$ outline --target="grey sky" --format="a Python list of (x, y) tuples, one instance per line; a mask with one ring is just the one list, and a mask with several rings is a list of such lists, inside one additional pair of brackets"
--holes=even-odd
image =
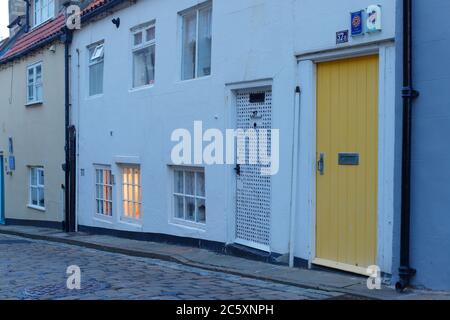
[(0, 0), (0, 40), (9, 36), (9, 31), (7, 27), (9, 23), (8, 10), (8, 0)]

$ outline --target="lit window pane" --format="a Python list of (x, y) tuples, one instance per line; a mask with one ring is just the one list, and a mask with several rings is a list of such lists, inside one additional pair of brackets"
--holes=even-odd
[(211, 30), (212, 24), (212, 8), (208, 8), (199, 11), (199, 16), (198, 53), (198, 77), (206, 76), (211, 74), (211, 58), (212, 36)]
[(197, 13), (196, 11), (183, 16), (183, 33), (182, 48), (183, 52), (182, 57), (182, 79), (184, 80), (191, 79), (195, 78), (196, 60), (196, 40), (197, 36), (196, 32), (197, 24)]

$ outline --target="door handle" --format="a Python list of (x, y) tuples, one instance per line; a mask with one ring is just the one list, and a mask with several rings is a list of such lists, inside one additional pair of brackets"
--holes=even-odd
[(241, 174), (241, 165), (239, 164), (238, 163), (234, 169), (236, 173), (236, 175), (240, 176)]
[(322, 177), (324, 174), (324, 170), (325, 166), (324, 161), (324, 153), (320, 153), (319, 159), (317, 165), (317, 169)]

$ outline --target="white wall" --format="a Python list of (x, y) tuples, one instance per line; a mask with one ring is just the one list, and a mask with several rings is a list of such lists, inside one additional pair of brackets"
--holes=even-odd
[[(272, 250), (276, 252), (286, 252), (288, 239), (289, 195), (285, 183), (290, 180), (290, 143), (296, 62), (293, 50), (294, 29), (291, 2), (255, 0), (213, 1), (213, 39), (212, 76), (206, 78), (180, 82), (179, 33), (179, 22), (177, 13), (199, 3), (194, 0), (177, 1), (142, 1), (107, 18), (83, 27), (81, 31), (75, 33), (72, 52), (74, 123), (78, 122), (79, 134), (79, 158), (78, 171), (85, 169), (85, 176), (79, 176), (79, 202), (78, 218), (81, 225), (108, 227), (119, 229), (172, 234), (225, 242), (231, 237), (227, 233), (227, 223), (229, 215), (234, 215), (234, 206), (228, 200), (230, 194), (226, 192), (233, 167), (226, 166), (206, 167), (207, 221), (206, 230), (197, 230), (170, 223), (171, 209), (171, 187), (172, 179), (167, 165), (171, 163), (170, 154), (173, 144), (169, 139), (173, 130), (179, 128), (192, 129), (194, 120), (202, 120), (205, 128), (233, 129), (227, 104), (228, 94), (225, 84), (262, 79), (273, 78), (273, 126), (281, 129), (281, 168), (279, 174), (273, 178), (273, 201)], [(94, 219), (94, 175), (93, 163), (114, 165), (116, 156), (139, 156), (143, 181), (143, 207), (144, 215), (142, 229), (118, 222), (104, 223)], [(131, 90), (131, 68), (130, 27), (156, 19), (156, 82), (154, 87), (138, 91)], [(87, 98), (87, 45), (105, 39), (105, 54), (104, 95), (93, 98)], [(111, 22), (112, 17), (120, 17), (122, 24), (118, 30)], [(118, 208), (120, 198), (116, 195), (114, 208)], [(79, 50), (80, 66), (77, 67), (77, 50)]]
[[(147, 1), (140, 0), (134, 5), (97, 22), (83, 26), (82, 30), (75, 33), (72, 52), (74, 122), (78, 124), (80, 138), (78, 171), (85, 169), (85, 176), (79, 176), (79, 201), (78, 218), (81, 225), (171, 234), (225, 242), (233, 241), (232, 226), (235, 206), (232, 200), (233, 168), (228, 166), (212, 166), (206, 168), (207, 224), (203, 231), (170, 223), (172, 178), (167, 165), (171, 163), (170, 154), (173, 143), (169, 140), (173, 130), (179, 128), (192, 129), (194, 120), (202, 120), (205, 128), (234, 128), (230, 84), (235, 88), (260, 80), (270, 80), (273, 86), (273, 127), (280, 129), (280, 171), (272, 180), (272, 208), (271, 251), (284, 254), (288, 252), (290, 195), (294, 94), (295, 86), (304, 80), (312, 70), (310, 65), (303, 74), (298, 74), (296, 54), (335, 47), (335, 32), (350, 28), (350, 12), (360, 9), (373, 2), (364, 0), (339, 1), (287, 0), (243, 0), (213, 1), (213, 32), (212, 75), (206, 78), (180, 82), (179, 21), (177, 13), (201, 2), (195, 0)], [(111, 223), (94, 219), (94, 174), (93, 163), (112, 165), (115, 175), (119, 177), (115, 162), (116, 156), (131, 156), (140, 162), (142, 172), (144, 220), (141, 228), (119, 223), (116, 217)], [(156, 82), (154, 87), (138, 91), (131, 90), (131, 68), (130, 27), (156, 19)], [(87, 98), (87, 45), (105, 39), (105, 72), (104, 93), (101, 97)], [(297, 219), (296, 256), (309, 260), (309, 249), (311, 245), (310, 212), (298, 212)], [(394, 9), (392, 0), (378, 0), (384, 11), (384, 32), (356, 40), (350, 39), (350, 44), (390, 38), (394, 35)], [(112, 17), (120, 17), (122, 24), (118, 30), (111, 22)], [(313, 139), (313, 132), (301, 127), (303, 137)], [(310, 182), (306, 182), (300, 192), (312, 187)], [(121, 204), (116, 193), (115, 209)], [(314, 90), (311, 83), (302, 90)], [(80, 62), (77, 68), (77, 50), (79, 50)], [(300, 146), (300, 157), (309, 157), (303, 153)], [(300, 171), (306, 167), (300, 162)]]

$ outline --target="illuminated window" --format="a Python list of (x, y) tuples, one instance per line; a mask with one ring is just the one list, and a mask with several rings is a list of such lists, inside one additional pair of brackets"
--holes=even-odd
[(174, 171), (174, 218), (197, 223), (206, 223), (206, 216), (205, 177), (203, 169), (192, 169), (176, 168)]
[(53, 18), (55, 11), (55, 1), (53, 0), (34, 0), (34, 24), (35, 26), (41, 24), (46, 21), (52, 18)]
[(27, 68), (27, 103), (31, 104), (32, 103), (38, 103), (42, 102), (43, 89), (42, 82), (42, 63), (37, 63)]
[(113, 186), (111, 170), (106, 168), (98, 168), (94, 171), (96, 171), (96, 213), (101, 215), (108, 216), (112, 216), (112, 209), (113, 204), (112, 199), (112, 194)]
[(154, 83), (155, 77), (155, 24), (146, 24), (132, 29), (133, 37), (133, 88), (151, 85)]
[(199, 6), (182, 14), (182, 80), (186, 80), (211, 75), (212, 27), (212, 6), (210, 1), (207, 4)]
[(29, 200), (29, 206), (40, 209), (45, 209), (44, 174), (44, 169), (41, 167), (30, 167), (30, 177)]
[(122, 169), (122, 200), (123, 210), (122, 214), (124, 219), (139, 220), (142, 218), (142, 202), (141, 183), (140, 170), (139, 166), (123, 166)]
[(89, 52), (89, 63), (88, 61), (89, 69), (89, 95), (91, 96), (101, 94), (103, 93), (103, 85), (104, 63), (104, 42), (99, 44), (93, 45), (88, 48)]

